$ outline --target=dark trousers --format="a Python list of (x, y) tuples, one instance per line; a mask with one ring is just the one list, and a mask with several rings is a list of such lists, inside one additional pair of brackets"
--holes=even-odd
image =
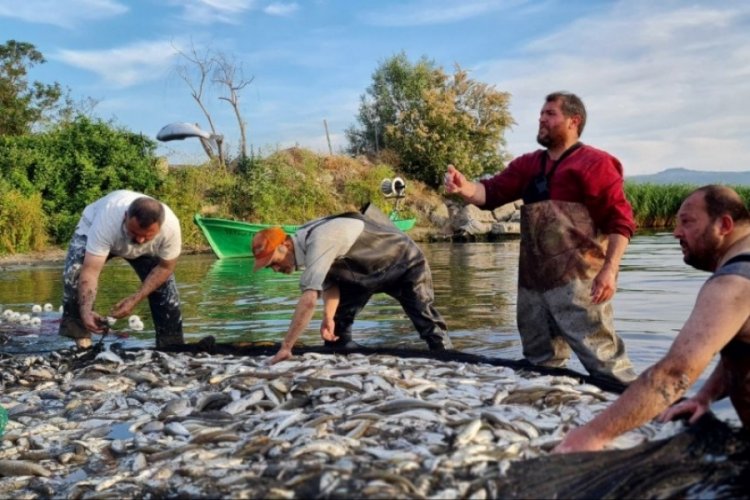
[[(63, 274), (63, 314), (59, 331), (60, 335), (72, 338), (89, 338), (90, 334), (81, 323), (78, 295), (81, 269), (85, 255), (86, 242), (87, 238), (83, 235), (74, 234), (68, 249)], [(179, 296), (173, 274), (164, 283), (150, 294), (148, 298), (156, 333), (156, 347), (163, 347), (184, 343), (182, 320)], [(153, 256), (141, 256), (141, 257), (127, 261), (142, 281), (146, 278), (153, 268), (159, 264), (160, 258)]]
[(452, 345), (447, 333), (446, 323), (434, 306), (434, 295), (430, 268), (424, 259), (411, 264), (405, 271), (402, 267), (397, 266), (383, 274), (376, 287), (366, 287), (358, 284), (340, 283), (340, 302), (334, 317), (335, 334), (340, 339), (335, 342), (324, 342), (328, 346), (334, 347), (343, 346), (352, 341), (352, 325), (357, 314), (363, 309), (374, 293), (385, 293), (398, 301), (418, 332), (420, 337), (426, 342), (431, 350), (451, 349)]

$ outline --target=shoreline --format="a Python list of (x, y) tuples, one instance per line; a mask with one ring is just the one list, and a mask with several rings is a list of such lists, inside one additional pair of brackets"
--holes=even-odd
[[(67, 249), (56, 248), (35, 252), (6, 255), (0, 255), (0, 270), (12, 266), (29, 265), (55, 263), (60, 263), (64, 262), (67, 253)], [(211, 253), (210, 247), (206, 246), (204, 247), (193, 247), (183, 250), (182, 255), (189, 255)]]

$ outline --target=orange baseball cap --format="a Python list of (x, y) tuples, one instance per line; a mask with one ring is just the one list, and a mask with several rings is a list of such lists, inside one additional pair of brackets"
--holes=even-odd
[(271, 227), (260, 231), (253, 237), (252, 244), (252, 251), (255, 258), (254, 271), (256, 271), (267, 266), (270, 262), (276, 249), (284, 242), (287, 236), (284, 230), (280, 227)]

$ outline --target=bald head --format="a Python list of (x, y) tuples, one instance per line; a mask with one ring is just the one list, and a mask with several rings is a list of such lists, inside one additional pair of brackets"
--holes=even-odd
[(155, 224), (162, 225), (165, 217), (165, 211), (163, 205), (158, 201), (152, 198), (143, 196), (136, 199), (131, 203), (128, 209), (127, 214), (128, 219), (135, 218), (141, 228), (146, 228)]
[(709, 185), (696, 189), (688, 198), (702, 195), (705, 205), (705, 209), (711, 220), (715, 220), (725, 215), (729, 215), (736, 224), (750, 224), (750, 213), (743, 200), (736, 191), (729, 187), (721, 185)]

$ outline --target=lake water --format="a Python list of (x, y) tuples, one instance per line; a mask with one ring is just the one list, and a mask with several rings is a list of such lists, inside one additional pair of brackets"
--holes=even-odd
[[(444, 316), (455, 348), (482, 355), (515, 359), (522, 357), (515, 321), (518, 240), (488, 243), (421, 243), (432, 269), (437, 308)], [(266, 270), (253, 274), (251, 259), (218, 260), (211, 254), (182, 256), (175, 273), (183, 305), (183, 318), (186, 341), (194, 341), (211, 334), (221, 341), (279, 341), (285, 333), (299, 295), (298, 274), (282, 275)], [(616, 326), (639, 373), (663, 356), (691, 310), (698, 290), (709, 274), (694, 270), (683, 263), (679, 245), (670, 233), (636, 234), (623, 258), (617, 292), (613, 301)], [(0, 274), (0, 303), (3, 308), (29, 313), (33, 304), (53, 303), (56, 312), (42, 314), (42, 328), (12, 326), (5, 322), (0, 328), (11, 339), (0, 347), (2, 352), (44, 351), (70, 345), (69, 341), (56, 336), (62, 292), (62, 263), (8, 266)], [(384, 295), (377, 295), (354, 323), (354, 340), (366, 346), (401, 346), (413, 348), (425, 347), (397, 302)], [(139, 286), (136, 275), (124, 261), (117, 259), (106, 265), (100, 283), (96, 309), (105, 314), (114, 303)], [(135, 312), (142, 318), (146, 328), (141, 332), (128, 331), (126, 319), (114, 326), (130, 336), (126, 339), (110, 338), (130, 346), (153, 346), (153, 326), (145, 300)], [(320, 306), (314, 320), (300, 341), (309, 345), (319, 345)], [(733, 414), (727, 402), (721, 402), (716, 409), (719, 414)], [(574, 356), (568, 367), (580, 371), (584, 370)]]

